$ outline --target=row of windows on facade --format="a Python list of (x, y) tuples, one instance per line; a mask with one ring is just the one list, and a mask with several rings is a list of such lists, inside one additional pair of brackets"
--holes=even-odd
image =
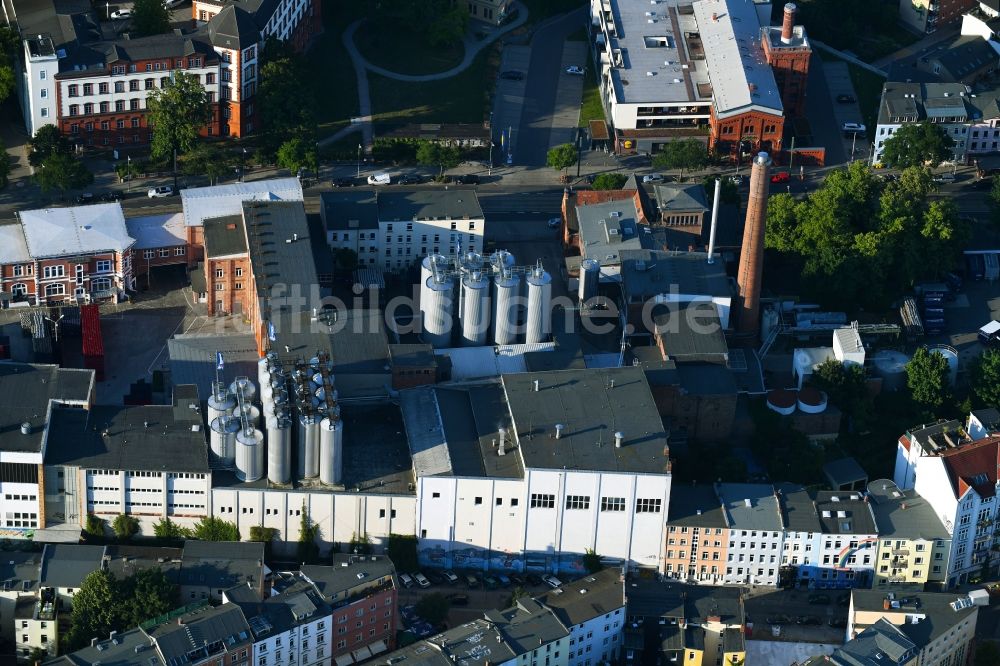
[[(171, 60), (163, 60), (165, 61), (149, 62), (145, 63), (145, 71), (163, 71), (171, 69)], [(134, 73), (138, 71), (138, 67), (136, 63), (132, 63), (128, 65), (112, 65), (112, 74), (124, 74), (128, 72)], [(188, 68), (200, 68), (202, 65), (202, 58), (188, 58), (187, 63)], [(174, 69), (185, 69), (185, 61), (177, 58), (174, 62)]]
[(9, 493), (4, 496), (5, 500), (10, 501), (37, 501), (37, 495), (31, 494), (13, 494)]
[[(95, 103), (73, 104), (68, 105), (68, 116), (70, 117), (94, 115), (97, 108), (96, 113), (105, 114), (112, 113), (112, 106), (110, 101), (102, 101), (95, 106)], [(128, 100), (115, 100), (113, 112), (137, 111), (146, 110), (145, 98), (135, 98)], [(231, 87), (220, 87), (218, 98), (215, 91), (206, 91), (207, 102), (214, 103), (219, 100), (228, 101), (232, 99)], [(252, 83), (244, 87), (244, 96), (248, 97), (253, 94)], [(224, 117), (229, 118), (228, 106), (224, 110)], [(139, 118), (133, 118), (133, 127), (140, 127), (135, 122)], [(146, 87), (147, 91), (152, 89), (151, 85)], [(87, 131), (92, 131), (92, 125)]]
[[(658, 498), (651, 499), (637, 498), (635, 508), (636, 513), (660, 513), (662, 506), (662, 500)], [(567, 495), (564, 507), (568, 510), (589, 510), (591, 501), (590, 496), (576, 495)], [(555, 494), (532, 493), (530, 497), (530, 508), (555, 508)], [(601, 511), (624, 512), (626, 508), (626, 497), (601, 497)], [(473, 499), (474, 505), (483, 505), (483, 496), (475, 496)], [(509, 505), (513, 507), (519, 505), (519, 498), (510, 498)], [(495, 506), (503, 506), (503, 498), (495, 497)], [(440, 492), (432, 492), (432, 498), (440, 498)]]
[(199, 473), (175, 473), (171, 472), (167, 473), (142, 470), (127, 470), (101, 469), (88, 469), (87, 474), (93, 476), (106, 475), (118, 477), (121, 473), (128, 477), (145, 478), (163, 478), (165, 474), (167, 479), (191, 479), (204, 480), (207, 474)]
[[(111, 278), (96, 278), (90, 282), (90, 291), (95, 293), (109, 291), (112, 289), (112, 282)], [(66, 286), (62, 283), (47, 284), (44, 289), (44, 295), (47, 297), (54, 297), (66, 295)], [(10, 290), (14, 297), (22, 297), (26, 296), (28, 292), (26, 283), (17, 283), (10, 286)], [(75, 291), (79, 294), (85, 293), (87, 291), (85, 287), (77, 287)]]
[[(752, 125), (746, 125), (742, 127), (741, 137), (749, 138), (756, 132)], [(723, 125), (720, 129), (720, 133), (726, 135), (736, 134), (737, 127), (733, 125)], [(762, 134), (772, 134), (776, 132), (778, 126), (775, 124), (767, 124), (762, 126)]]
[[(170, 76), (158, 78), (132, 79), (128, 81), (114, 81), (114, 93), (134, 92), (142, 90), (152, 90), (156, 88), (159, 80), (159, 87), (164, 88), (170, 86)], [(69, 98), (94, 96), (95, 83), (85, 83), (83, 84), (69, 84), (66, 89)], [(96, 83), (98, 95), (111, 94), (111, 84), (107, 82)], [(204, 84), (216, 84), (216, 78), (215, 73), (206, 73)], [(230, 74), (228, 70), (223, 70), (221, 78), (223, 82), (230, 82)], [(202, 84), (201, 74), (193, 74), (192, 77), (200, 84)], [(147, 62), (146, 71), (154, 71), (151, 64)], [(155, 71), (160, 71), (160, 67), (156, 66)]]
[[(42, 279), (52, 279), (65, 277), (66, 273), (66, 266), (61, 264), (56, 265), (47, 265), (43, 267), (42, 274)], [(113, 260), (96, 260), (94, 273), (107, 273), (113, 270)], [(30, 265), (18, 265), (13, 267), (13, 275), (16, 277), (24, 275), (31, 275), (33, 272)], [(74, 271), (77, 276), (83, 276), (85, 269), (85, 264), (76, 264)]]
[[(476, 221), (467, 221), (467, 230), (471, 231), (476, 229)], [(457, 230), (458, 221), (452, 220), (450, 223), (450, 230)], [(393, 230), (393, 223), (387, 223), (385, 231), (390, 234)], [(405, 229), (407, 231), (413, 231), (413, 222), (407, 222)], [(423, 240), (425, 243), (427, 239), (427, 235), (423, 235)], [(438, 241), (438, 235), (435, 233), (435, 241)], [(374, 234), (372, 234), (370, 238), (374, 238)], [(388, 243), (390, 239), (388, 236), (387, 241)], [(407, 237), (407, 241), (409, 241), (409, 237)]]

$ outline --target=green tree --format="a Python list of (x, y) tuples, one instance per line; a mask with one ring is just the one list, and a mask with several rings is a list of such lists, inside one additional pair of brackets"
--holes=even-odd
[(101, 537), (105, 536), (105, 528), (106, 524), (104, 520), (93, 514), (88, 514), (86, 520), (84, 530), (88, 533), (94, 536)]
[(464, 36), (468, 21), (468, 12), (461, 6), (455, 7), (451, 0), (426, 0), (422, 2), (415, 2), (411, 0), (382, 0), (378, 2), (366, 3), (369, 20), (381, 24), (391, 24), (391, 29), (411, 31), (424, 37), (428, 44), (434, 46), (446, 46), (460, 41)]
[(549, 150), (547, 154), (547, 166), (557, 170), (562, 171), (577, 163), (577, 149), (572, 143), (565, 143), (554, 147)]
[(462, 6), (457, 6), (442, 13), (429, 25), (425, 35), (427, 42), (431, 45), (437, 47), (446, 47), (461, 41), (466, 33), (469, 17), (468, 11)]
[(229, 522), (222, 519), (209, 516), (201, 518), (192, 531), (191, 536), (195, 539), (206, 541), (240, 541), (241, 537), (238, 527), (235, 523)]
[(591, 184), (592, 190), (619, 190), (623, 187), (627, 180), (626, 175), (615, 173), (602, 173), (595, 177)]
[(312, 521), (304, 501), (303, 501), (300, 520), (300, 528), (297, 549), (298, 561), (302, 563), (313, 564), (319, 561), (319, 547), (316, 541), (319, 534), (319, 526)]
[(118, 586), (114, 575), (100, 568), (87, 575), (74, 595), (71, 616), (71, 628), (67, 636), (67, 642), (70, 649), (75, 650), (89, 643), (90, 639), (95, 636), (107, 636), (110, 632), (119, 628), (122, 621), (122, 600), (118, 595)]
[(357, 267), (359, 262), (357, 253), (353, 250), (349, 248), (339, 248), (333, 251), (333, 256), (336, 267), (341, 270), (349, 272), (354, 271)]
[(435, 166), (439, 167), (439, 174), (443, 174), (444, 170), (456, 167), (461, 161), (461, 155), (459, 150), (456, 146), (444, 145), (431, 141), (425, 141), (420, 144), (416, 152), (416, 159), (419, 164), (429, 166)]
[(721, 182), (722, 190), (720, 194), (720, 203), (728, 205), (739, 205), (739, 192), (737, 184), (727, 177), (721, 177), (709, 175), (704, 178), (702, 183), (709, 200), (713, 200), (717, 177)]
[(278, 529), (258, 526), (251, 526), (250, 528), (248, 541), (253, 542), (259, 542), (264, 543), (265, 553), (265, 559), (270, 560), (273, 542), (279, 537), (280, 533)]
[(33, 137), (28, 140), (29, 151), (28, 158), (29, 164), (34, 167), (40, 167), (48, 157), (55, 153), (69, 153), (71, 149), (70, 144), (55, 125), (45, 125), (38, 129)]
[(952, 158), (953, 154), (954, 141), (940, 125), (925, 121), (918, 123), (907, 123), (896, 130), (883, 144), (882, 161), (896, 168), (928, 165), (935, 167), (945, 160)]
[(165, 517), (154, 524), (154, 535), (159, 538), (165, 539), (178, 540), (190, 537), (191, 534), (189, 530), (174, 523), (169, 517)]
[(224, 176), (233, 174), (237, 161), (236, 156), (223, 146), (216, 144), (199, 143), (182, 160), (182, 170), (187, 175), (204, 175), (209, 178), (210, 184), (214, 185)]
[(177, 589), (159, 568), (138, 570), (135, 574), (124, 579), (118, 584), (119, 598), (124, 605), (120, 612), (122, 620), (120, 627), (124, 629), (138, 625), (147, 620), (167, 613), (178, 605)]
[(995, 666), (1000, 663), (1000, 649), (995, 642), (986, 640), (977, 641), (974, 660), (973, 662), (974, 666)]
[(133, 30), (140, 36), (147, 36), (165, 33), (171, 31), (170, 14), (163, 0), (134, 0), (133, 11), (131, 22)]
[(437, 626), (446, 620), (450, 605), (449, 599), (440, 593), (434, 593), (423, 596), (416, 604), (415, 609), (416, 614), (432, 625)]
[(507, 608), (513, 607), (520, 599), (530, 597), (530, 594), (521, 586), (515, 586), (505, 600), (504, 607)]
[(291, 138), (297, 137), (309, 142), (314, 142), (315, 124), (315, 104), (307, 68), (301, 57), (288, 50), (272, 46), (265, 49), (270, 57), (264, 58), (260, 71), (260, 82), (257, 95), (260, 116), (268, 151), (273, 155), (280, 145)]
[(1000, 226), (1000, 174), (992, 176), (991, 187), (989, 195), (989, 200), (992, 210), (992, 218), (995, 225)]
[(867, 381), (863, 367), (856, 364), (843, 364), (840, 360), (830, 359), (816, 367), (810, 381), (819, 389), (826, 392), (831, 402), (840, 408), (842, 412), (850, 417), (864, 421), (868, 418), (871, 404), (867, 388)]
[(940, 353), (936, 351), (929, 351), (925, 346), (917, 349), (906, 368), (907, 376), (907, 383), (914, 401), (934, 416), (950, 397), (949, 386), (949, 367), (947, 359)]
[(39, 647), (35, 647), (30, 651), (27, 662), (33, 666), (38, 666), (43, 662), (48, 659), (49, 655), (45, 649)]
[(297, 173), (304, 168), (318, 174), (318, 157), (316, 144), (298, 137), (293, 137), (282, 143), (277, 152), (277, 166), (288, 169), (294, 177)]
[(135, 517), (124, 514), (119, 514), (114, 520), (112, 524), (113, 529), (117, 537), (121, 541), (127, 541), (133, 538), (140, 530), (140, 523)]
[(392, 561), (397, 571), (408, 573), (416, 572), (419, 568), (417, 550), (417, 540), (415, 536), (390, 533), (387, 541), (386, 554)]
[(971, 375), (970, 384), (973, 392), (980, 401), (990, 407), (1000, 407), (1000, 351), (989, 349), (984, 352), (971, 367)]
[(588, 573), (595, 573), (602, 570), (604, 566), (601, 561), (601, 556), (593, 549), (587, 549), (582, 558), (582, 564)]
[(66, 190), (85, 187), (94, 181), (93, 175), (80, 160), (70, 153), (56, 153), (51, 155), (44, 161), (36, 174), (36, 178), (44, 193), (54, 189), (60, 191), (60, 196), (64, 195)]
[(372, 550), (372, 545), (370, 537), (365, 533), (363, 534), (353, 533), (350, 541), (348, 544), (348, 552), (358, 554), (369, 554)]
[[(198, 140), (199, 132), (213, 117), (207, 94), (197, 76), (174, 70), (174, 76), (167, 87), (154, 89), (147, 97), (148, 121), (154, 130), (150, 148), (152, 156), (159, 159), (166, 159), (191, 151)], [(174, 170), (175, 188), (177, 174)]]
[(9, 178), (12, 168), (12, 162), (11, 157), (4, 146), (0, 142), (0, 187), (5, 187), (9, 182)]
[(21, 40), (17, 31), (7, 25), (0, 29), (0, 103), (6, 100), (16, 89), (16, 73), (21, 46)]
[(709, 158), (706, 145), (697, 139), (684, 139), (669, 142), (662, 144), (660, 150), (653, 158), (653, 167), (657, 169), (678, 169), (681, 176), (685, 170), (696, 170), (704, 168), (709, 163)]

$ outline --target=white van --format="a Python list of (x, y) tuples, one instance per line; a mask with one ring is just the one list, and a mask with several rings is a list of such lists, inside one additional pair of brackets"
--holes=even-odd
[(399, 579), (403, 586), (408, 589), (413, 586), (414, 582), (410, 575), (406, 574), (407, 573), (399, 574)]
[(384, 173), (378, 173), (368, 176), (367, 181), (369, 185), (387, 185), (391, 184), (391, 178), (390, 174), (382, 172)]

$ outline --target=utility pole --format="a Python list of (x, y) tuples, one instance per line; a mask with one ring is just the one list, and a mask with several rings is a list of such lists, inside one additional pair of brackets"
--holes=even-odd
[(247, 152), (245, 147), (243, 147), (241, 153), (240, 178), (240, 183), (244, 182), (245, 166), (246, 154)]
[(493, 113), (492, 109), (490, 113), (489, 128), (489, 142), (490, 140), (489, 149), (489, 156), (488, 175), (492, 176), (493, 160), (493, 156), (492, 158), (493, 150), (494, 139), (493, 124)]
[(174, 194), (178, 194), (178, 188), (177, 165), (177, 151), (176, 146), (173, 151), (173, 180), (174, 182), (173, 186)]
[(127, 156), (127, 192), (130, 193), (131, 189), (131, 183), (132, 177), (130, 160), (130, 156)]
[(579, 179), (581, 175), (582, 143), (582, 130), (579, 128), (577, 128), (577, 172), (576, 177)]
[(357, 177), (360, 178), (360, 172), (361, 154), (362, 146), (359, 142), (358, 146), (357, 161)]

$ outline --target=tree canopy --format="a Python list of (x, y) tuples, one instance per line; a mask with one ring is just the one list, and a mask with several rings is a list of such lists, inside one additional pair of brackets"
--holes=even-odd
[(154, 524), (154, 535), (159, 538), (178, 540), (187, 538), (191, 536), (191, 531), (175, 523), (169, 517), (165, 517)]
[(210, 184), (215, 185), (217, 181), (227, 175), (233, 176), (237, 160), (233, 153), (218, 144), (199, 143), (182, 159), (182, 170), (189, 175), (204, 175), (209, 178)]
[(944, 161), (953, 157), (954, 142), (943, 127), (926, 121), (918, 123), (908, 123), (900, 126), (883, 144), (882, 162), (900, 169), (928, 164), (935, 167)]
[(568, 143), (554, 146), (548, 151), (546, 163), (551, 168), (558, 170), (563, 170), (575, 164), (577, 160), (577, 149), (573, 144)]
[(420, 144), (416, 152), (416, 159), (419, 164), (430, 166), (437, 166), (443, 175), (444, 170), (456, 167), (461, 161), (461, 154), (458, 148), (454, 146), (444, 145), (431, 141), (425, 141)]
[(131, 21), (133, 30), (140, 36), (147, 36), (161, 34), (171, 31), (170, 14), (164, 0), (135, 0), (133, 4)]
[(29, 152), (28, 159), (30, 166), (39, 167), (52, 153), (68, 153), (72, 150), (70, 144), (55, 125), (44, 125), (36, 131), (35, 135), (28, 140)]
[(44, 160), (36, 174), (36, 179), (44, 192), (58, 190), (61, 196), (65, 194), (66, 190), (81, 188), (92, 183), (94, 179), (93, 175), (77, 157), (69, 153), (58, 152), (51, 154)]
[(926, 169), (914, 167), (904, 170), (897, 181), (884, 182), (875, 177), (867, 164), (856, 162), (846, 169), (831, 172), (820, 187), (802, 201), (783, 193), (769, 199), (765, 245), (798, 266), (805, 295), (831, 308), (882, 307), (911, 285), (923, 278), (936, 278), (954, 265), (970, 233), (969, 221), (959, 217), (951, 200), (928, 200), (934, 185)]
[(257, 95), (261, 126), (267, 149), (273, 155), (284, 142), (297, 137), (309, 143), (314, 143), (315, 127), (315, 103), (306, 66), (301, 56), (269, 39), (262, 53), (262, 64), (260, 68), (260, 82)]
[(196, 76), (176, 71), (173, 79), (167, 87), (154, 89), (147, 98), (148, 122), (154, 128), (151, 152), (154, 158), (165, 159), (171, 157), (175, 150), (179, 153), (187, 153), (193, 149), (198, 139), (200, 129), (211, 120), (211, 110), (206, 91)]
[(395, 28), (413, 31), (423, 35), (428, 45), (441, 47), (460, 42), (465, 34), (469, 18), (468, 12), (461, 3), (454, 3), (449, 0), (380, 0), (369, 4), (369, 18), (382, 24), (387, 23), (393, 24)]
[(240, 534), (237, 524), (218, 518), (207, 516), (201, 518), (191, 532), (191, 536), (195, 539), (207, 541), (240, 541)]
[(308, 169), (314, 173), (318, 172), (318, 155), (315, 142), (307, 141), (299, 137), (293, 137), (284, 142), (277, 150), (277, 166), (288, 169), (294, 177), (303, 168)]
[(14, 91), (16, 87), (16, 65), (21, 47), (21, 40), (17, 31), (10, 27), (4, 25), (0, 30), (0, 103), (6, 100)]
[(450, 607), (450, 602), (447, 597), (440, 593), (432, 593), (423, 596), (416, 604), (415, 611), (418, 616), (435, 626), (445, 621)]
[(311, 564), (316, 563), (319, 559), (319, 547), (316, 541), (319, 534), (319, 525), (313, 522), (307, 509), (305, 502), (302, 503), (299, 536), (297, 548), (298, 561), (304, 563)]
[(906, 367), (907, 377), (907, 385), (915, 402), (928, 411), (929, 415), (936, 415), (937, 410), (941, 408), (950, 397), (949, 382), (949, 367), (947, 359), (939, 352), (929, 350), (925, 347), (919, 347)]
[(117, 538), (121, 541), (127, 541), (131, 539), (140, 532), (140, 523), (135, 517), (125, 514), (120, 514), (114, 520), (112, 526)]
[(618, 190), (622, 188), (627, 180), (627, 178), (624, 174), (612, 173), (603, 173), (596, 176), (591, 184), (592, 189), (597, 190)]
[(845, 365), (841, 361), (834, 359), (829, 359), (817, 367), (811, 378), (812, 383), (828, 394), (830, 401), (838, 407), (846, 415), (856, 420), (865, 421), (869, 415), (871, 404), (867, 388), (867, 382), (863, 367), (854, 363)]
[(686, 170), (697, 170), (705, 167), (709, 160), (706, 144), (696, 139), (685, 139), (667, 142), (661, 145), (659, 152), (654, 155), (652, 162), (654, 169), (678, 169), (681, 175)]
[(974, 394), (985, 405), (996, 408), (1000, 408), (1000, 351), (989, 349), (984, 352), (972, 366), (970, 384)]
[(163, 614), (175, 607), (177, 600), (176, 587), (170, 583), (159, 568), (141, 570), (119, 581), (113, 573), (100, 569), (87, 575), (74, 596), (71, 617), (71, 628), (65, 636), (66, 647), (71, 650), (85, 646), (95, 636), (106, 636), (112, 631), (121, 631), (135, 626), (150, 618)]

